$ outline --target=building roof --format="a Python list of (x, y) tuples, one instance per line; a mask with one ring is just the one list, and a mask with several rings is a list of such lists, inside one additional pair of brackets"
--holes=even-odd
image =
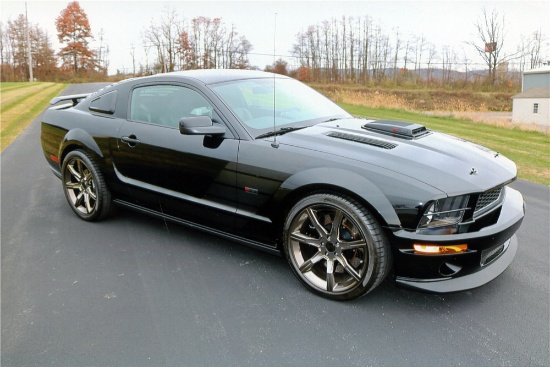
[(532, 88), (525, 91), (516, 95), (512, 96), (512, 99), (519, 98), (550, 98), (550, 88), (536, 87), (538, 88)]
[(523, 74), (543, 74), (547, 73), (550, 74), (550, 66), (545, 66), (538, 68), (524, 71)]

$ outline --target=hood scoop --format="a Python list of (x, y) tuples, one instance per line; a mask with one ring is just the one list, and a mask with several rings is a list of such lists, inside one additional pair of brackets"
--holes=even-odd
[(374, 132), (378, 133), (406, 139), (410, 140), (419, 138), (431, 134), (431, 131), (424, 126), (419, 124), (406, 122), (387, 120), (378, 120), (376, 121), (369, 122), (362, 126), (363, 129)]

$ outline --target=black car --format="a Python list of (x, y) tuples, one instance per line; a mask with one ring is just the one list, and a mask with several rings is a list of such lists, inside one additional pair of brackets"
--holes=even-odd
[(95, 221), (107, 217), (117, 205), (203, 230), (249, 246), (285, 256), (298, 279), (313, 292), (329, 299), (346, 300), (371, 292), (392, 272), (398, 285), (434, 292), (451, 292), (477, 287), (490, 281), (506, 269), (516, 254), (517, 242), (515, 235), (525, 214), (522, 195), (507, 185), (516, 179), (516, 165), (498, 153), (472, 143), (427, 129), (419, 124), (398, 121), (357, 119), (308, 87), (291, 78), (257, 71), (229, 70), (196, 70), (131, 79), (109, 86), (89, 95), (55, 97), (43, 115), (41, 142), (47, 162), (60, 180), (69, 205), (82, 220)]

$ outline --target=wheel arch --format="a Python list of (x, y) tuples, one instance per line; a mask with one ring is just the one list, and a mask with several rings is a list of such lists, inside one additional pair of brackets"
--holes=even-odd
[(283, 217), (296, 201), (305, 196), (318, 192), (325, 192), (340, 193), (357, 200), (366, 207), (379, 222), (382, 226), (393, 227), (400, 227), (401, 223), (393, 207), (382, 191), (368, 179), (356, 173), (341, 169), (323, 168), (316, 168), (297, 173), (284, 181), (276, 194), (276, 199), (280, 204), (280, 213)]
[(93, 157), (99, 161), (102, 161), (104, 157), (99, 147), (91, 135), (82, 129), (78, 128), (68, 131), (64, 137), (60, 145), (59, 155), (58, 156), (61, 164), (68, 153), (77, 149), (81, 149), (85, 151)]

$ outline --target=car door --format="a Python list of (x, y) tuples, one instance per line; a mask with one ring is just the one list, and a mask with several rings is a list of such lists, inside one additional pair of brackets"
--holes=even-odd
[(211, 103), (197, 91), (183, 85), (153, 84), (137, 86), (130, 93), (128, 118), (118, 133), (118, 150), (114, 157), (114, 167), (119, 178), (128, 184), (136, 204), (161, 213), (194, 222), (229, 230), (233, 227), (234, 214), (236, 210), (236, 165), (239, 142), (228, 132), (224, 137), (216, 137), (197, 135), (182, 135), (179, 130), (179, 120), (183, 117), (203, 116), (208, 115), (217, 123), (223, 123)]

